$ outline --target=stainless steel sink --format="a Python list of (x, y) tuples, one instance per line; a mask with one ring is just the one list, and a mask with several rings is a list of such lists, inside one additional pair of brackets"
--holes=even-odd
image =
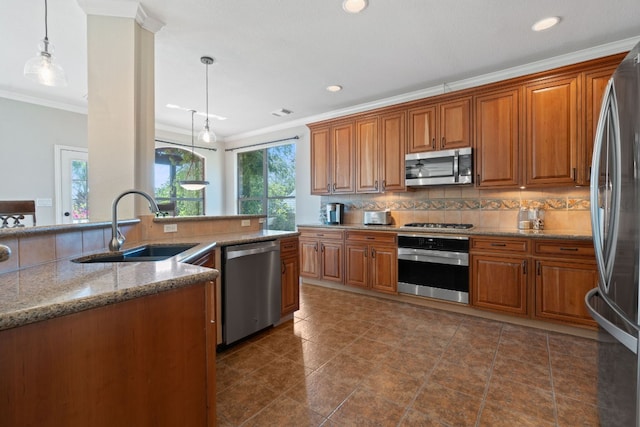
[(167, 259), (196, 246), (198, 244), (168, 244), (164, 245), (147, 245), (120, 252), (111, 252), (81, 257), (71, 261), (78, 263), (96, 263), (119, 262), (138, 262), (159, 261)]

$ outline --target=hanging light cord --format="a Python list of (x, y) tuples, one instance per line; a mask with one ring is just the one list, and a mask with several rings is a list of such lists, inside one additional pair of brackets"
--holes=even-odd
[(208, 100), (209, 96), (208, 81), (208, 72), (209, 62), (205, 63), (206, 67), (205, 66), (206, 79), (205, 77), (206, 85), (206, 117), (205, 122), (206, 120), (206, 125), (205, 127), (208, 132), (209, 130), (209, 119)]
[(48, 46), (49, 42), (48, 37), (48, 9), (47, 0), (44, 0), (45, 6), (45, 15), (44, 13), (45, 21), (45, 27), (44, 48), (44, 53), (48, 54)]
[(192, 151), (192, 155), (190, 163), (189, 168), (186, 175), (187, 180), (188, 180), (191, 172), (194, 161), (195, 154), (194, 151), (194, 115), (196, 112), (196, 110), (190, 110), (191, 112), (191, 133)]

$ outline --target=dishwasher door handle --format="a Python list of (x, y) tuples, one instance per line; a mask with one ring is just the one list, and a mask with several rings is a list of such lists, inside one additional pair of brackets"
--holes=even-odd
[(226, 254), (226, 259), (228, 260), (241, 257), (274, 251), (279, 251), (279, 244), (274, 241), (265, 242), (256, 244), (251, 244), (232, 246), (227, 247)]

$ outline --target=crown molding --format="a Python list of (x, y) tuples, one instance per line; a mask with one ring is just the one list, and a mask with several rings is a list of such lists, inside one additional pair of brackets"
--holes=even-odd
[(157, 32), (166, 25), (161, 21), (149, 15), (140, 2), (133, 0), (77, 0), (78, 4), (87, 15), (94, 15), (129, 18), (135, 19), (138, 24), (145, 29), (153, 33)]
[(403, 103), (442, 94), (448, 92), (470, 88), (552, 69), (627, 51), (640, 42), (640, 35), (578, 51), (545, 59), (495, 72), (453, 82), (444, 82), (440, 85), (374, 101), (324, 113), (294, 120), (278, 125), (263, 128), (226, 137), (226, 141), (230, 142), (257, 136), (330, 119)]
[(37, 105), (45, 107), (53, 108), (86, 115), (88, 114), (88, 109), (86, 105), (85, 106), (72, 104), (65, 102), (47, 99), (42, 98), (15, 92), (8, 91), (0, 89), (0, 98), (4, 98), (8, 99)]

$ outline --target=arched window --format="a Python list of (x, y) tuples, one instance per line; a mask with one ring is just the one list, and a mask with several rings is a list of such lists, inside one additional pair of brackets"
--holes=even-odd
[(155, 149), (155, 197), (158, 204), (174, 204), (175, 208), (174, 212), (169, 212), (175, 216), (204, 215), (204, 190), (190, 191), (181, 187), (178, 181), (189, 179), (204, 179), (205, 159), (192, 151), (179, 148), (161, 147)]

